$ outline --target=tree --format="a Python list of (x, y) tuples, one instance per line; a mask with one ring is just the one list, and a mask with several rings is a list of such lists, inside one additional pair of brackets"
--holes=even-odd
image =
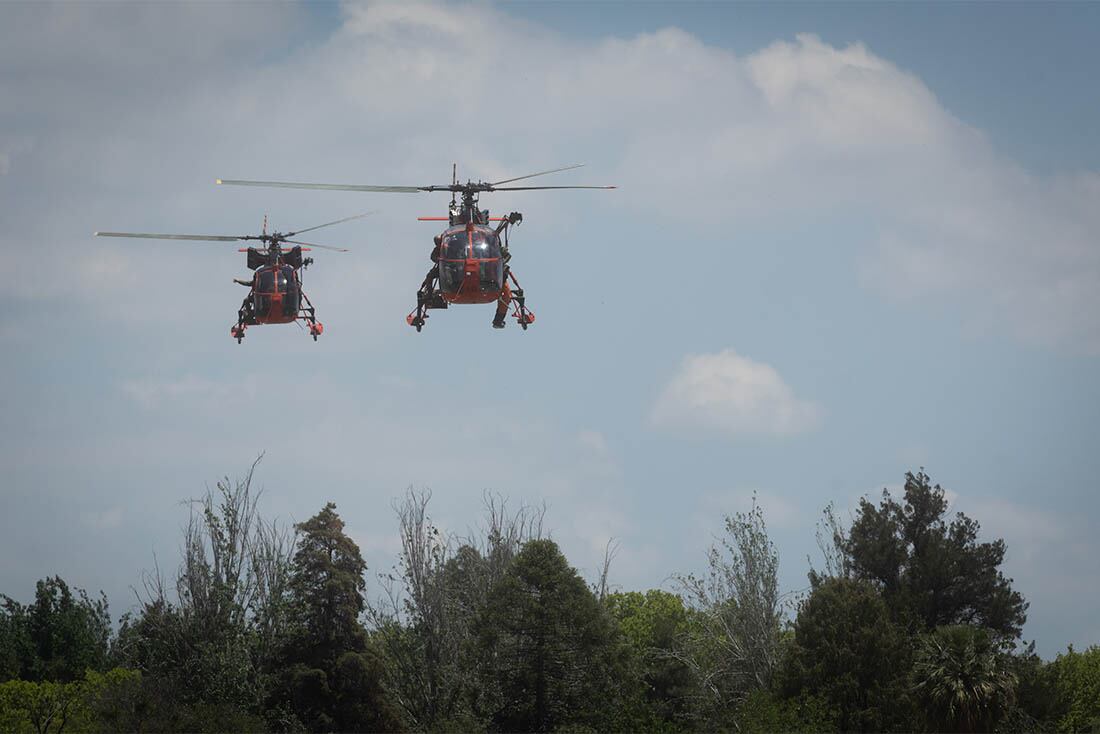
[(691, 671), (676, 654), (690, 627), (690, 613), (679, 595), (651, 588), (648, 592), (620, 592), (609, 594), (604, 602), (615, 621), (638, 669), (635, 674), (639, 684), (640, 699), (635, 706), (641, 710), (633, 715), (634, 729), (675, 728), (690, 728), (692, 713), (690, 705), (695, 682)]
[(365, 639), (358, 618), (364, 607), (365, 573), (367, 567), (355, 542), (343, 532), (344, 524), (336, 512), (335, 504), (330, 502), (315, 516), (296, 526), (300, 536), (294, 556), (289, 588), (294, 598), (298, 641), (308, 642), (313, 661), (333, 666), (338, 656), (347, 650), (361, 649)]
[(1071, 646), (1065, 653), (1059, 655), (1051, 665), (1053, 675), (1056, 682), (1059, 703), (1065, 712), (1058, 720), (1058, 730), (1062, 732), (1071, 732), (1100, 731), (1100, 645), (1093, 645), (1083, 652), (1075, 652)]
[(33, 681), (47, 680), (65, 682), (82, 679), (86, 669), (103, 670), (107, 664), (111, 627), (106, 598), (102, 595), (93, 602), (83, 590), (77, 589), (75, 594), (59, 576), (37, 581), (34, 603), (24, 606), (3, 595), (0, 613), (0, 680), (15, 678)]
[(780, 688), (787, 697), (806, 695), (817, 697), (833, 711), (840, 731), (889, 731), (910, 729), (911, 713), (906, 677), (912, 655), (905, 631), (892, 622), (888, 609), (876, 589), (867, 582), (835, 578), (822, 581), (800, 605), (780, 679)]
[(962, 625), (939, 628), (922, 638), (917, 648), (912, 675), (915, 694), (924, 714), (930, 731), (968, 732), (991, 731), (1014, 701), (1016, 678), (1009, 668), (1006, 656), (998, 650), (992, 635), (986, 629)]
[(780, 624), (784, 608), (778, 592), (778, 555), (768, 536), (762, 511), (754, 500), (751, 511), (725, 518), (726, 535), (708, 550), (708, 569), (702, 577), (691, 575), (677, 577), (687, 604), (695, 612), (687, 643), (678, 654), (700, 683), (703, 707), (711, 712), (711, 726), (721, 726), (727, 723), (720, 720), (753, 690), (769, 688), (778, 661)]
[(82, 702), (81, 682), (68, 682), (11, 680), (0, 685), (0, 730), (8, 732), (34, 732), (38, 734), (61, 733), (74, 717), (79, 715)]
[(769, 690), (756, 689), (739, 705), (734, 719), (736, 731), (740, 734), (769, 734), (773, 732), (809, 732), (814, 734), (837, 730), (836, 713), (823, 698), (803, 693), (792, 697), (784, 698)]
[(499, 583), (493, 588), (478, 626), (480, 651), (484, 657), (481, 669), (486, 678), (483, 685), (493, 728), (506, 731), (552, 731), (567, 725), (600, 727), (622, 698), (613, 624), (583, 579), (569, 565), (553, 540), (533, 540), (525, 544)]
[(378, 656), (368, 644), (366, 634), (358, 619), (364, 608), (365, 574), (367, 567), (355, 542), (344, 533), (344, 524), (330, 501), (317, 515), (298, 525), (299, 539), (292, 566), (290, 581), (293, 627), (285, 642), (281, 657), (284, 673), (268, 707), (276, 712), (289, 708), (299, 722), (313, 731), (392, 731), (400, 728), (400, 723), (385, 694), (382, 683), (382, 666)]
[(941, 626), (963, 624), (987, 627), (1003, 637), (1018, 638), (1026, 618), (1027, 604), (999, 569), (1005, 554), (1005, 541), (978, 542), (979, 524), (960, 512), (950, 523), (946, 522), (947, 501), (940, 485), (932, 486), (925, 472), (907, 473), (903, 502), (896, 501), (886, 489), (878, 508), (864, 498), (843, 547), (853, 576), (874, 582), (882, 591), (896, 619), (914, 632), (929, 631)]
[(117, 661), (142, 672), (142, 684), (156, 712), (156, 728), (202, 729), (221, 728), (254, 728), (271, 682), (275, 653), (288, 629), (288, 575), (293, 538), (287, 530), (263, 520), (258, 511), (259, 494), (251, 489), (258, 458), (244, 478), (231, 482), (227, 476), (199, 499), (189, 501), (190, 515), (184, 532), (181, 563), (173, 578), (166, 580), (158, 570), (146, 576), (139, 614), (123, 619), (113, 652)]
[(115, 668), (103, 673), (88, 671), (83, 682), (83, 702), (87, 723), (85, 729), (91, 731), (142, 731), (146, 720), (151, 717), (150, 702), (142, 687), (142, 677), (138, 671), (121, 668)]
[(472, 625), (485, 607), (490, 592), (500, 580), (525, 541), (541, 536), (542, 509), (523, 506), (511, 513), (502, 497), (485, 494), (485, 528), (465, 539), (446, 535), (433, 523), (427, 511), (432, 492), (409, 490), (402, 503), (396, 506), (402, 549), (393, 572), (380, 577), (386, 594), (368, 607), (368, 617), (386, 660), (387, 683), (411, 727), (419, 729), (484, 727), (488, 722), (475, 715), (473, 701), (478, 695), (478, 660)]
[(1055, 666), (1044, 662), (1035, 652), (1035, 642), (1033, 641), (1006, 658), (1008, 668), (1016, 680), (1015, 701), (1000, 718), (996, 730), (1000, 734), (1054, 732), (1059, 719), (1066, 713), (1067, 709), (1058, 694)]

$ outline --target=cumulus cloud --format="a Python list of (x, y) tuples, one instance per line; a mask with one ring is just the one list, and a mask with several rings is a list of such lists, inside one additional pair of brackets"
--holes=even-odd
[[(142, 10), (51, 6), (40, 39), (8, 32), (5, 58), (24, 72), (2, 81), (5, 98), (25, 100), (12, 135), (34, 138), (33, 154), (14, 155), (0, 144), (0, 170), (22, 166), (62, 192), (70, 178), (85, 200), (94, 189), (103, 226), (122, 226), (121, 212), (146, 211), (163, 226), (171, 213), (201, 213), (193, 187), (217, 177), (304, 177), (368, 183), (420, 183), (456, 158), (470, 175), (492, 179), (582, 159), (621, 190), (600, 201), (626, 215), (657, 214), (701, 228), (710, 242), (728, 237), (728, 217), (781, 231), (794, 212), (840, 218), (832, 237), (858, 246), (852, 266), (871, 290), (918, 307), (930, 300), (955, 308), (970, 325), (1006, 331), (1033, 343), (1100, 351), (1100, 176), (1093, 172), (1039, 177), (993, 149), (984, 135), (951, 115), (922, 81), (859, 43), (837, 48), (807, 34), (740, 57), (676, 28), (592, 41), (562, 37), (487, 5), (347, 4), (341, 27), (325, 40), (304, 45), (285, 60), (264, 61), (259, 39), (293, 26), (301, 12), (283, 6), (267, 14), (220, 8)], [(16, 253), (13, 265), (26, 294), (49, 283), (40, 273), (45, 242), (56, 238), (57, 223), (43, 231), (13, 229), (10, 242), (28, 241), (40, 254)], [(147, 161), (156, 158), (159, 170), (176, 170), (179, 182), (157, 179), (157, 197), (144, 208), (128, 202), (148, 185)], [(156, 52), (127, 51), (119, 37), (159, 40)], [(294, 100), (295, 114), (267, 115), (271, 102)], [(37, 68), (29, 46), (61, 50)], [(547, 197), (541, 213), (552, 217), (565, 200)], [(57, 254), (50, 264), (63, 271), (79, 264)], [(400, 269), (403, 255), (389, 250), (382, 261)], [(487, 26), (501, 30), (488, 45), (480, 31)], [(456, 83), (453, 60), (462, 58), (462, 83)], [(300, 209), (323, 199), (298, 195)], [(164, 34), (162, 25), (183, 26), (188, 32)], [(379, 221), (371, 231), (387, 237), (392, 231)], [(83, 235), (91, 212), (81, 212)], [(73, 116), (73, 100), (86, 101)], [(94, 290), (91, 301), (110, 297)]]
[(811, 430), (819, 426), (823, 410), (816, 403), (798, 398), (773, 367), (739, 355), (731, 349), (714, 354), (689, 355), (683, 361), (679, 369), (657, 400), (652, 413), (652, 421), (658, 426), (682, 426), (717, 430), (732, 436), (760, 434), (787, 436)]

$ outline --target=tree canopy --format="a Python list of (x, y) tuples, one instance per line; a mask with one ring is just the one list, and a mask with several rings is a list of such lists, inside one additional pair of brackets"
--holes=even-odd
[(980, 626), (1012, 639), (1020, 637), (1028, 605), (1000, 570), (1006, 552), (1004, 541), (979, 542), (979, 524), (960, 512), (949, 523), (945, 518), (948, 506), (943, 488), (931, 485), (929, 477), (922, 471), (907, 474), (903, 496), (899, 501), (885, 489), (878, 507), (863, 498), (844, 545), (850, 572), (857, 578), (871, 581), (880, 588), (897, 621), (913, 631), (930, 631), (941, 626), (963, 624)]
[(262, 519), (251, 485), (255, 464), (243, 480), (225, 480), (190, 505), (178, 570), (146, 574), (137, 610), (124, 615), (114, 633), (106, 604), (54, 576), (39, 581), (29, 604), (0, 596), (0, 730), (18, 732), (175, 731), (662, 731), (933, 731), (1062, 732), (1095, 731), (1100, 724), (1100, 646), (1045, 661), (1017, 642), (1028, 605), (1001, 571), (1006, 549), (1002, 540), (980, 540), (978, 523), (959, 513), (949, 520), (946, 493), (923, 473), (907, 474), (904, 496), (862, 502), (850, 525), (826, 510), (824, 571), (810, 571), (810, 586), (793, 605), (779, 587), (779, 549), (771, 542), (761, 507), (724, 516), (720, 536), (701, 559), (701, 570), (671, 575), (669, 588), (615, 591), (610, 552), (594, 578), (585, 580), (543, 530), (544, 508), (521, 506), (512, 511), (498, 495), (486, 494), (483, 523), (465, 535), (450, 534), (432, 522), (429, 491), (410, 491), (395, 506), (401, 550), (392, 569), (369, 582), (367, 563), (332, 502), (292, 528)]
[(596, 728), (619, 696), (614, 676), (616, 631), (607, 613), (552, 540), (541, 539), (527, 542), (492, 591), (477, 626), (488, 686), (494, 695), (489, 702), (493, 727), (505, 731), (552, 731), (566, 725), (588, 725)]

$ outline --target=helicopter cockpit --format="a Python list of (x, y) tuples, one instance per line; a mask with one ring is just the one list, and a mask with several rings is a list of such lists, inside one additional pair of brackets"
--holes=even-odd
[(439, 267), (439, 280), (441, 289), (447, 294), (456, 294), (462, 288), (466, 277), (467, 264), (476, 264), (478, 287), (482, 293), (496, 293), (502, 288), (504, 273), (500, 239), (495, 233), (481, 229), (473, 229), (468, 232), (465, 228), (445, 234), (441, 243)]
[[(257, 271), (254, 283), (254, 306), (257, 317), (262, 318), (292, 317), (296, 315), (299, 309), (300, 292), (296, 280), (293, 268), (287, 265), (263, 267)], [(276, 294), (281, 294), (281, 314), (272, 312), (272, 297)]]

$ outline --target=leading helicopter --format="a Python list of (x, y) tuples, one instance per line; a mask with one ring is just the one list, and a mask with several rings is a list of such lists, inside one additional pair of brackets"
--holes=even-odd
[(421, 332), (430, 309), (446, 309), (450, 304), (497, 303), (492, 327), (504, 328), (509, 306), (513, 316), (525, 331), (535, 320), (535, 315), (526, 305), (524, 292), (509, 265), (508, 235), (511, 228), (522, 223), (523, 215), (515, 211), (504, 217), (490, 217), (488, 210), (479, 209), (479, 195), (486, 192), (564, 189), (615, 189), (615, 186), (502, 186), (522, 180), (582, 167), (578, 164), (494, 182), (457, 182), (456, 165), (452, 169), (452, 183), (448, 185), (422, 186), (376, 186), (217, 179), (216, 184), (367, 192), (406, 193), (449, 191), (452, 197), (447, 217), (420, 217), (419, 221), (447, 221), (448, 227), (434, 238), (435, 245), (431, 255), (433, 265), (417, 292), (417, 306), (406, 318), (407, 323)]
[[(239, 236), (194, 235), (118, 232), (95, 232), (94, 236), (220, 242), (257, 241), (264, 243), (262, 248), (246, 247), (238, 250), (247, 253), (247, 267), (255, 272), (250, 280), (234, 279), (234, 282), (250, 289), (239, 310), (237, 323), (230, 328), (230, 335), (241, 344), (248, 326), (263, 324), (281, 324), (301, 320), (306, 322), (309, 333), (315, 341), (324, 331), (323, 324), (316, 319), (314, 306), (302, 288), (302, 272), (314, 262), (312, 257), (303, 257), (302, 253), (315, 248), (343, 252), (350, 251), (344, 248), (297, 241), (289, 239), (300, 234), (367, 216), (369, 212), (287, 233), (267, 232), (267, 216), (264, 217), (261, 235)], [(283, 249), (283, 243), (293, 245), (289, 250)]]

